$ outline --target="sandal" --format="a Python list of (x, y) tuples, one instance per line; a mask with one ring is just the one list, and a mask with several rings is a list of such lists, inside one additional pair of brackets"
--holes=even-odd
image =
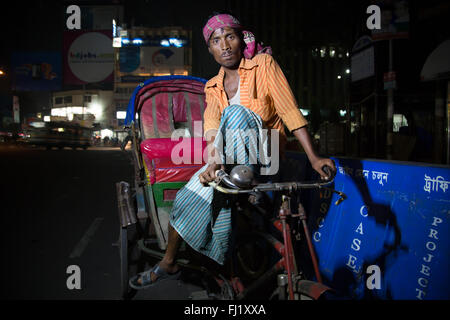
[[(177, 271), (177, 272), (172, 274), (168, 273), (159, 266), (157, 263), (154, 267), (149, 270), (140, 273), (129, 279), (129, 283), (130, 287), (134, 289), (139, 290), (147, 288), (153, 286), (154, 284), (163, 280), (172, 279), (178, 279), (181, 273), (181, 270)], [(155, 279), (154, 283), (151, 279), (151, 272), (157, 275), (156, 281)], [(138, 282), (139, 278), (141, 278), (141, 283)]]

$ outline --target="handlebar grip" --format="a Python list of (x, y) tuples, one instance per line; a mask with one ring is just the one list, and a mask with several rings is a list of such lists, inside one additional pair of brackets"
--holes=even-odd
[(322, 170), (326, 173), (327, 177), (327, 180), (331, 180), (335, 177), (335, 173), (329, 166), (325, 165), (322, 168)]

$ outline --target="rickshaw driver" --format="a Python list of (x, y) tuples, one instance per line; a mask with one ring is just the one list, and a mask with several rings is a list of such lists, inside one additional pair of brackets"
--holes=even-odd
[[(266, 126), (280, 130), (280, 153), (284, 152), (283, 145), (285, 138), (283, 124), (290, 130), (302, 146), (313, 168), (325, 179), (327, 175), (322, 169), (325, 165), (336, 171), (334, 163), (331, 159), (319, 157), (315, 151), (306, 127), (307, 122), (300, 112), (288, 83), (280, 67), (270, 55), (261, 53), (263, 48), (258, 44), (245, 42), (241, 26), (236, 18), (228, 14), (213, 14), (202, 31), (210, 53), (221, 67), (218, 74), (207, 82), (205, 88), (207, 107), (204, 114), (204, 129), (205, 135), (213, 138), (208, 141), (209, 155), (218, 154), (212, 144), (225, 116), (232, 119), (232, 109), (249, 121), (263, 119)], [(175, 260), (180, 244), (183, 239), (196, 250), (223, 264), (224, 254), (204, 249), (207, 245), (197, 246), (183, 224), (195, 220), (199, 224), (203, 223), (203, 229), (212, 224), (209, 220), (206, 224), (200, 220), (210, 219), (212, 198), (208, 208), (204, 210), (205, 216), (200, 219), (194, 211), (203, 211), (193, 198), (193, 193), (186, 195), (189, 188), (199, 193), (212, 188), (205, 186), (216, 178), (215, 172), (224, 165), (214, 162), (215, 157), (210, 157), (207, 164), (194, 175), (185, 187), (177, 193), (170, 219), (167, 249), (162, 260), (150, 270), (141, 273), (130, 279), (130, 286), (136, 289), (146, 288), (163, 279), (177, 279), (180, 272)], [(262, 96), (271, 96), (267, 104), (260, 105)], [(193, 233), (203, 233), (202, 229), (193, 229), (192, 222), (188, 229)], [(226, 219), (220, 223), (226, 225)], [(253, 92), (256, 96), (248, 97)], [(214, 223), (219, 224), (219, 218)]]

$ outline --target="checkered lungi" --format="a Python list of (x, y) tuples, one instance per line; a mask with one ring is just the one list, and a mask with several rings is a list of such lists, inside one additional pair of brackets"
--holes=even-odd
[[(196, 250), (223, 265), (229, 245), (231, 234), (231, 209), (225, 195), (215, 190), (211, 187), (202, 185), (199, 180), (199, 175), (207, 168), (207, 164), (192, 176), (188, 183), (177, 193), (170, 216), (170, 223), (187, 244)], [(268, 143), (261, 134), (263, 126), (260, 116), (244, 106), (232, 105), (224, 109), (216, 138), (214, 144), (217, 150), (224, 150), (218, 154), (227, 166), (232, 158), (235, 164), (246, 164), (252, 166), (257, 176), (260, 168), (266, 164), (260, 158), (260, 151), (264, 150), (266, 156)], [(253, 133), (249, 137), (248, 132)]]

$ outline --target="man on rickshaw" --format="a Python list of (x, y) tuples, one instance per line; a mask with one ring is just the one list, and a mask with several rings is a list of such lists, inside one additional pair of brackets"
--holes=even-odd
[[(163, 259), (151, 269), (141, 273), (130, 279), (130, 286), (136, 289), (146, 288), (164, 279), (177, 279), (181, 273), (175, 259), (182, 240), (195, 250), (223, 265), (230, 241), (231, 229), (231, 209), (226, 206), (213, 209), (213, 203), (218, 203), (213, 189), (207, 183), (216, 179), (215, 171), (224, 167), (225, 161), (224, 152), (218, 147), (225, 145), (225, 155), (227, 147), (233, 150), (233, 161), (243, 153), (244, 164), (249, 164), (250, 155), (248, 150), (256, 150), (260, 142), (241, 137), (227, 142), (227, 130), (243, 130), (259, 132), (263, 129), (276, 129), (279, 133), (278, 148), (282, 159), (286, 140), (283, 124), (290, 130), (303, 147), (312, 166), (324, 179), (328, 176), (322, 169), (325, 165), (336, 171), (334, 163), (331, 159), (319, 157), (313, 147), (307, 128), (307, 122), (299, 110), (294, 96), (280, 67), (270, 54), (270, 48), (257, 43), (252, 33), (245, 30), (236, 18), (226, 13), (214, 13), (207, 21), (203, 29), (203, 35), (209, 51), (217, 63), (221, 66), (218, 75), (206, 82), (205, 89), (207, 107), (204, 113), (204, 133), (208, 143), (208, 163), (201, 168), (177, 194), (170, 216), (167, 248)], [(258, 164), (261, 168), (262, 162), (258, 151)]]

